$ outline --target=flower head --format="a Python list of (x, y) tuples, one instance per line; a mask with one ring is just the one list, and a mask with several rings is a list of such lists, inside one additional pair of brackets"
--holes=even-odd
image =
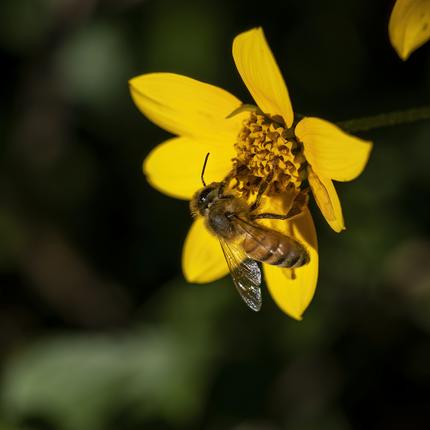
[[(281, 309), (294, 318), (299, 319), (313, 297), (318, 275), (317, 239), (313, 222), (307, 206), (307, 190), (309, 185), (320, 209), (330, 226), (338, 232), (345, 228), (340, 203), (332, 180), (349, 181), (358, 176), (366, 164), (371, 148), (370, 143), (349, 135), (325, 120), (307, 117), (295, 120), (287, 88), (261, 28), (256, 28), (238, 35), (233, 41), (233, 56), (238, 70), (257, 106), (250, 109), (231, 94), (221, 89), (183, 76), (166, 73), (146, 74), (130, 80), (131, 94), (138, 108), (151, 120), (163, 128), (179, 136), (165, 142), (154, 149), (144, 162), (144, 171), (150, 183), (161, 191), (176, 198), (191, 199), (197, 189), (201, 188), (200, 177), (203, 159), (207, 153), (211, 154), (205, 174), (206, 182), (218, 181), (229, 178), (229, 188), (241, 198), (250, 199), (254, 198), (262, 181), (269, 179), (269, 185), (262, 199), (261, 210), (265, 212), (296, 215), (287, 220), (261, 220), (262, 224), (294, 238), (306, 246), (311, 261), (298, 269), (279, 268), (264, 263), (266, 283), (272, 296)], [(187, 281), (199, 283), (209, 282), (224, 276), (228, 271), (218, 240), (207, 231), (203, 218), (196, 218), (185, 242), (183, 253), (183, 270)]]
[(391, 43), (394, 48), (402, 59), (406, 60), (410, 55), (414, 51), (425, 43), (430, 39), (430, 0), (397, 0), (392, 11), (389, 23), (389, 34)]

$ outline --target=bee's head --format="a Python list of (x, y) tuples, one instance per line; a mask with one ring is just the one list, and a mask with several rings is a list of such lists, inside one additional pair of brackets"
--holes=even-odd
[(209, 208), (213, 202), (219, 198), (219, 190), (220, 182), (213, 182), (196, 192), (191, 200), (190, 204), (190, 208), (193, 215), (197, 215), (206, 216)]
[(204, 187), (195, 193), (193, 197), (190, 202), (190, 206), (191, 212), (193, 216), (201, 215), (202, 216), (206, 216), (209, 208), (213, 202), (219, 197), (220, 182), (214, 182), (208, 185), (207, 186), (204, 179), (204, 175), (207, 163), (210, 153), (207, 153), (203, 165), (201, 175), (201, 180)]

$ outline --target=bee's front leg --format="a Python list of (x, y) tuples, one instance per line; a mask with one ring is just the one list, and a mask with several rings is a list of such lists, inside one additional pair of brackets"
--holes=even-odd
[(223, 198), (225, 197), (224, 194), (225, 189), (231, 180), (234, 176), (233, 172), (230, 172), (220, 183), (218, 189), (218, 196), (219, 198)]
[(272, 170), (266, 178), (260, 184), (256, 198), (254, 202), (250, 207), (250, 212), (252, 212), (256, 210), (260, 205), (262, 196), (272, 181), (274, 175), (273, 170)]

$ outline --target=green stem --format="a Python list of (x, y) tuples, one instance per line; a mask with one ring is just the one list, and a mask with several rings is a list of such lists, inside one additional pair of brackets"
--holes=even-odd
[(422, 120), (430, 119), (430, 106), (424, 106), (424, 107), (409, 109), (410, 110), (399, 111), (367, 117), (349, 120), (336, 123), (339, 127), (346, 131), (353, 133), (363, 131), (384, 127), (410, 123)]

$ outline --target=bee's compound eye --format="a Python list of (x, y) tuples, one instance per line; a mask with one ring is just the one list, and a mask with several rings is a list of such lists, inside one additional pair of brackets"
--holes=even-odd
[(212, 187), (205, 187), (201, 192), (199, 196), (199, 204), (203, 205), (207, 205), (209, 203), (213, 200), (213, 196), (210, 196), (210, 194), (216, 189)]
[(214, 193), (213, 193), (216, 188), (208, 186), (203, 189), (200, 193), (198, 197), (197, 202), (198, 207), (201, 214), (208, 208), (209, 204), (213, 201), (214, 197)]
[(208, 197), (208, 196), (212, 190), (212, 188), (206, 187), (208, 188), (204, 188), (201, 192), (198, 199), (199, 200), (199, 204), (204, 204), (206, 201)]

